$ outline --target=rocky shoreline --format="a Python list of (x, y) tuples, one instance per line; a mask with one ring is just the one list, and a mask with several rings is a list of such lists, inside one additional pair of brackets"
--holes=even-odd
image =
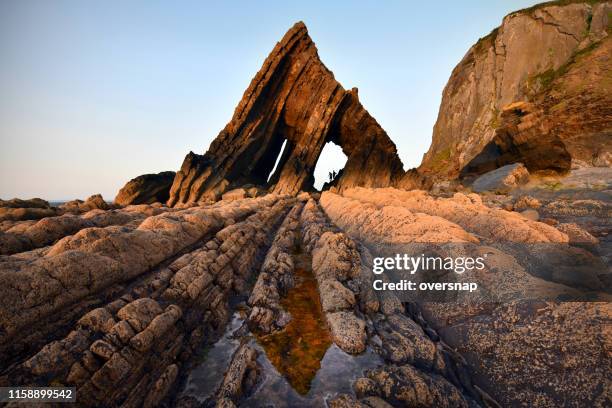
[[(566, 233), (554, 226), (531, 220), (516, 212), (486, 206), (486, 196), (457, 193), (450, 199), (420, 191), (355, 188), (340, 194), (325, 191), (319, 200), (305, 193), (295, 197), (271, 194), (179, 210), (143, 205), (128, 222), (100, 227), (86, 226), (49, 246), (1, 257), (0, 271), (3, 280), (1, 353), (5, 368), (0, 379), (3, 385), (43, 385), (49, 383), (78, 386), (80, 403), (90, 405), (150, 406), (200, 403), (182, 397), (175, 401), (196, 357), (206, 345), (214, 345), (235, 312), (241, 309), (246, 319), (237, 332), (243, 346), (236, 350), (214, 401), (219, 406), (240, 405), (268, 375), (260, 363), (257, 335), (284, 331), (293, 317), (280, 305), (295, 281), (296, 244), (308, 253), (324, 319), (332, 341), (349, 356), (369, 352), (380, 356), (378, 366), (348, 380), (354, 390), (328, 398), (327, 405), (336, 407), (401, 405), (454, 406), (505, 406), (538, 399), (544, 407), (566, 399), (603, 406), (607, 393), (604, 386), (611, 373), (600, 363), (607, 353), (605, 329), (611, 313), (609, 303), (572, 303), (511, 301), (501, 305), (405, 304), (393, 296), (372, 290), (371, 250), (381, 243), (448, 242), (451, 237), (491, 245), (501, 238), (515, 241), (552, 240), (577, 248)], [(532, 276), (511, 254), (499, 252), (500, 263), (525, 285), (560, 285), (550, 280)], [(91, 210), (105, 214), (130, 213), (127, 208), (119, 210)], [(534, 364), (512, 357), (517, 349)], [(543, 393), (535, 378), (552, 385)], [(557, 364), (563, 364), (565, 375), (559, 378)], [(583, 328), (594, 334), (587, 338), (581, 335)]]
[[(273, 49), (241, 99), (231, 120), (203, 155), (188, 153), (179, 171), (143, 175), (128, 181), (111, 204), (98, 195), (53, 206), (41, 199), (0, 201), (0, 386), (76, 386), (78, 407), (366, 407), (607, 407), (612, 405), (612, 269), (612, 172), (610, 158), (610, 2), (563, 1), (544, 4), (508, 15), (499, 28), (473, 46), (452, 74), (444, 93), (431, 147), (419, 169), (404, 170), (393, 141), (359, 101), (357, 89), (345, 90), (322, 62), (303, 22), (296, 23)], [(392, 275), (373, 275), (374, 259), (403, 254), (419, 257), (426, 253), (448, 258), (486, 258), (483, 267), (471, 274), (450, 275), (440, 267), (418, 282), (478, 283), (478, 291), (456, 293), (450, 298), (405, 298), (403, 294), (373, 289), (374, 278), (390, 282)], [(322, 193), (314, 190), (314, 169), (325, 143), (339, 144), (349, 161)]]

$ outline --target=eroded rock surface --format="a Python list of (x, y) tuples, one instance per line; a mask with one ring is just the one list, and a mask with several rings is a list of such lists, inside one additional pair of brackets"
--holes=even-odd
[(83, 215), (76, 215), (70, 213), (58, 216), (47, 217), (35, 222), (25, 222), (16, 224), (0, 233), (0, 254), (7, 255), (34, 249), (49, 245), (66, 236), (86, 228), (99, 227), (104, 227), (112, 225), (127, 225), (136, 226), (147, 217), (147, 209), (159, 213), (163, 211), (148, 208), (130, 208), (123, 210), (113, 210), (109, 211), (95, 210), (89, 211)]
[(472, 189), (478, 193), (488, 191), (495, 193), (502, 194), (507, 193), (514, 188), (526, 183), (529, 179), (529, 173), (522, 163), (517, 163), (509, 165), (503, 166), (482, 175), (475, 180), (472, 185)]
[[(582, 253), (578, 241), (588, 241), (591, 251), (595, 242), (576, 225), (558, 224), (557, 228), (527, 219), (514, 212), (486, 207), (478, 195), (457, 193), (453, 198), (435, 198), (424, 192), (356, 188), (344, 190), (344, 196), (328, 192), (322, 194), (321, 204), (327, 215), (352, 237), (367, 246), (361, 255), (389, 256), (385, 248), (419, 254), (423, 249), (425, 235), (385, 234), (379, 224), (396, 225), (400, 231), (405, 228), (419, 229), (418, 223), (398, 224), (393, 213), (420, 212), (452, 222), (460, 233), (474, 235), (478, 240), (459, 250), (451, 245), (440, 245), (443, 230), (433, 231), (428, 241), (448, 255), (488, 254), (485, 271), (478, 277), (482, 288), (502, 295), (503, 303), (493, 302), (475, 295), (460, 297), (449, 303), (424, 302), (408, 305), (408, 318), (403, 312), (403, 305), (390, 294), (379, 295), (384, 316), (373, 320), (386, 359), (398, 365), (371, 371), (354, 385), (357, 397), (345, 396), (332, 399), (330, 406), (371, 406), (366, 398), (380, 398), (391, 405), (444, 406), (469, 406), (471, 398), (488, 405), (511, 406), (525, 404), (544, 407), (562, 406), (567, 403), (603, 407), (609, 403), (608, 377), (612, 374), (608, 366), (600, 364), (607, 352), (607, 329), (612, 313), (608, 303), (565, 303), (546, 301), (546, 293), (572, 295), (583, 280), (596, 279), (598, 291), (605, 289), (603, 275), (586, 275), (574, 282), (569, 276), (579, 270), (581, 265), (572, 265), (564, 270), (560, 263), (555, 276), (535, 276), (529, 267), (548, 251), (551, 258), (561, 257), (566, 262)], [(555, 243), (552, 249), (545, 247), (533, 253), (513, 252), (511, 247), (499, 244), (509, 240), (518, 243)], [(428, 374), (425, 381), (419, 377), (423, 371)], [(554, 264), (554, 259), (546, 259), (547, 264)], [(442, 401), (437, 401), (438, 395), (445, 395)], [(525, 296), (531, 291), (535, 299)], [(601, 299), (610, 299), (600, 292)]]
[[(248, 329), (257, 334), (282, 333), (294, 317), (280, 305), (293, 284), (294, 264), (301, 250), (309, 255), (324, 324), (334, 344), (357, 359), (374, 352), (380, 362), (348, 381), (353, 393), (330, 393), (328, 406), (495, 406), (537, 402), (535, 406), (554, 406), (565, 398), (596, 406), (605, 406), (607, 369), (598, 363), (605, 355), (605, 325), (611, 314), (605, 302), (592, 304), (523, 301), (516, 292), (575, 294), (575, 289), (565, 285), (567, 271), (559, 267), (555, 276), (535, 276), (525, 265), (526, 255), (495, 244), (503, 236), (506, 240), (561, 245), (554, 258), (589, 253), (600, 246), (568, 218), (554, 226), (529, 220), (514, 212), (489, 207), (475, 194), (436, 198), (422, 191), (353, 188), (338, 194), (324, 192), (319, 202), (305, 193), (296, 198), (271, 194), (260, 197), (220, 200), (216, 204), (179, 209), (145, 205), (129, 206), (119, 210), (95, 210), (73, 218), (105, 217), (126, 218), (127, 222), (69, 232), (52, 245), (0, 258), (0, 274), (4, 283), (0, 300), (0, 353), (6, 364), (0, 376), (0, 384), (45, 385), (50, 377), (58, 384), (78, 386), (80, 405), (156, 406), (161, 405), (198, 406), (196, 401), (180, 395), (193, 362), (208, 358), (202, 348), (212, 345), (223, 333), (239, 299), (246, 324), (233, 334), (240, 341), (206, 403), (229, 407), (244, 405), (267, 375), (261, 359), (267, 348), (256, 347)], [(429, 245), (441, 245), (448, 256), (488, 255), (487, 269), (481, 273), (484, 289), (503, 297), (504, 304), (485, 302), (482, 297), (459, 296), (456, 303), (407, 303), (393, 293), (373, 291), (372, 260), (384, 245)], [(582, 274), (579, 281), (600, 283), (599, 277)], [(588, 328), (595, 334), (587, 339), (578, 335)], [(555, 365), (563, 363), (565, 375), (560, 377)], [(527, 367), (523, 362), (526, 357), (535, 363)], [(580, 394), (578, 384), (589, 391)], [(534, 375), (542, 380), (525, 381)], [(570, 322), (578, 317), (580, 325)]]
[(295, 205), (281, 225), (267, 254), (260, 273), (250, 296), (248, 303), (252, 308), (248, 320), (253, 330), (265, 333), (271, 332), (290, 319), (280, 304), (281, 295), (294, 285), (294, 262), (291, 254), (296, 250), (299, 220), (303, 205)]
[[(5, 285), (1, 307), (2, 333), (0, 340), (3, 361), (13, 362), (4, 368), (0, 380), (2, 384), (43, 384), (51, 377), (58, 383), (79, 387), (79, 404), (86, 406), (157, 406), (171, 395), (186, 361), (208, 341), (212, 341), (227, 321), (230, 312), (228, 300), (234, 294), (245, 294), (251, 274), (259, 268), (276, 229), (297, 200), (275, 195), (239, 200), (150, 216), (137, 226), (123, 227), (87, 228), (35, 254), (23, 253), (3, 258), (0, 267)], [(235, 374), (228, 375), (222, 395), (228, 399), (239, 398), (243, 363), (253, 359), (237, 359)], [(30, 328), (28, 336), (19, 331), (26, 325)], [(30, 288), (27, 294), (19, 288)]]
[(57, 209), (51, 207), (48, 202), (39, 198), (24, 200), (15, 198), (10, 200), (0, 200), (0, 225), (6, 224), (8, 221), (8, 224), (12, 225), (14, 221), (31, 220), (52, 216), (57, 214)]
[(217, 393), (217, 400), (216, 407), (231, 407), (235, 405), (243, 395), (247, 394), (256, 384), (259, 368), (256, 360), (257, 356), (257, 351), (246, 345), (242, 345), (236, 352), (233, 357), (220, 388)]
[(336, 232), (321, 213), (319, 208), (315, 201), (310, 199), (302, 212), (302, 233), (305, 246), (312, 251), (312, 268), (317, 280), (322, 304), (333, 341), (342, 349), (349, 353), (359, 353), (365, 350), (366, 336), (365, 323), (355, 305), (353, 290), (358, 292), (358, 285), (356, 280), (359, 276), (361, 267), (361, 261), (354, 242), (341, 232)]
[(521, 242), (544, 243), (550, 242), (559, 243), (568, 242), (567, 235), (548, 225), (529, 220), (516, 213), (489, 207), (483, 204), (480, 195), (457, 193), (451, 198), (436, 198), (421, 190), (405, 191), (391, 188), (373, 190), (355, 188), (344, 192), (346, 197), (374, 204), (380, 207), (395, 205), (409, 210), (415, 213), (422, 213), (442, 218), (458, 225), (467, 231), (489, 241), (499, 240)]
[(109, 206), (100, 194), (96, 194), (89, 197), (84, 201), (78, 199), (66, 202), (58, 207), (61, 210), (66, 213), (71, 213), (76, 214), (85, 213), (92, 210), (98, 209), (103, 210), (107, 210), (110, 208)]

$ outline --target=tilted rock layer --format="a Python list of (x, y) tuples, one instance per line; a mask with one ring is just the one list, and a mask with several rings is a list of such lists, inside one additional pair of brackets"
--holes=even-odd
[(231, 120), (212, 143), (204, 156), (189, 152), (174, 180), (169, 195), (168, 206), (217, 200), (225, 191), (248, 184), (259, 185), (277, 193), (292, 194), (312, 188), (314, 167), (325, 144), (331, 141), (341, 146), (348, 159), (333, 185), (340, 191), (355, 186), (372, 187), (427, 188), (433, 179), (479, 174), (516, 162), (524, 163), (529, 171), (546, 170), (565, 172), (573, 165), (610, 166), (612, 104), (610, 84), (610, 2), (566, 1), (541, 5), (507, 15), (499, 28), (477, 42), (454, 70), (445, 89), (430, 148), (418, 170), (404, 171), (394, 144), (376, 121), (359, 102), (356, 89), (346, 91), (320, 60), (316, 48), (303, 23), (297, 23), (274, 48), (244, 94)]
[(251, 272), (258, 270), (274, 232), (296, 200), (276, 195), (238, 200), (150, 216), (132, 225), (85, 228), (43, 249), (0, 258), (0, 274), (4, 283), (0, 305), (0, 358), (3, 362), (0, 376), (0, 384), (47, 384), (52, 377), (55, 384), (71, 384), (79, 389), (78, 406), (158, 406), (173, 388), (186, 359), (205, 342), (214, 338), (216, 329), (223, 328), (229, 316), (228, 297), (246, 291)]
[(589, 165), (600, 165), (603, 155), (612, 148), (610, 121), (612, 101), (610, 84), (610, 14), (612, 3), (571, 1), (547, 3), (513, 13), (505, 17), (501, 26), (475, 44), (455, 68), (444, 90), (438, 118), (433, 131), (432, 143), (419, 168), (422, 173), (455, 177), (487, 147), (487, 156), (471, 164), (471, 170), (480, 173), (516, 161), (524, 162), (530, 171), (545, 168), (568, 170), (571, 159)]

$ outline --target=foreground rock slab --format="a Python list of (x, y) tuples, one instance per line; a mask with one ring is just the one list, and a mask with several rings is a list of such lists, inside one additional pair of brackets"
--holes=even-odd
[[(454, 256), (487, 252), (489, 256), (485, 273), (495, 275), (491, 281), (483, 275), (482, 287), (504, 295), (504, 302), (492, 302), (472, 296), (461, 297), (450, 303), (424, 302), (408, 304), (411, 320), (403, 316), (403, 305), (393, 294), (377, 293), (384, 316), (373, 321), (386, 359), (399, 367), (384, 367), (369, 373), (354, 384), (357, 397), (344, 396), (331, 400), (330, 406), (368, 406), (368, 398), (379, 398), (392, 405), (443, 406), (471, 406), (470, 397), (490, 406), (512, 406), (525, 404), (541, 407), (562, 406), (570, 401), (577, 406), (608, 406), (610, 368), (601, 362), (608, 359), (607, 333), (612, 311), (608, 302), (559, 302), (545, 300), (547, 291), (571, 295), (574, 290), (564, 284), (575, 285), (595, 277), (586, 275), (571, 283), (568, 276), (580, 270), (579, 266), (555, 266), (556, 276), (533, 276), (527, 265), (539, 262), (535, 259), (550, 252), (545, 262), (553, 265), (556, 258), (569, 260), (576, 256), (586, 260), (593, 256), (581, 251), (578, 239), (597, 245), (575, 225), (561, 224), (557, 227), (529, 220), (516, 213), (487, 207), (478, 195), (457, 193), (452, 198), (435, 198), (425, 192), (356, 188), (343, 191), (343, 195), (326, 192), (321, 196), (321, 204), (329, 218), (365, 247), (360, 250), (364, 259), (388, 255), (384, 249), (422, 251), (424, 238)], [(412, 223), (404, 227), (393, 218), (403, 210), (423, 213), (455, 223), (456, 234), (472, 234), (479, 239), (461, 251), (452, 246), (439, 246), (447, 229), (435, 231), (432, 235), (386, 234), (380, 223), (419, 230), (418, 224)], [(510, 250), (517, 243), (547, 244), (533, 254), (515, 253)], [(518, 290), (524, 295), (531, 291), (537, 298), (527, 300), (516, 296)], [(419, 369), (427, 372), (427, 380), (420, 380)], [(610, 298), (605, 293), (597, 292), (602, 299)], [(507, 247), (499, 243), (505, 241), (513, 241)], [(464, 392), (458, 394), (448, 383)], [(441, 394), (445, 399), (437, 400)]]

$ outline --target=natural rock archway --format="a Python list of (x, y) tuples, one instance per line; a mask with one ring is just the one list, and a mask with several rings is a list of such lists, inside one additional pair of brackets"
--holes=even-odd
[[(331, 141), (341, 146), (348, 159), (342, 175), (336, 184), (341, 189), (357, 185), (372, 187), (388, 186), (400, 180), (404, 174), (402, 163), (397, 154), (395, 145), (376, 121), (359, 102), (357, 89), (345, 90), (320, 60), (314, 43), (309, 36), (305, 25), (300, 21), (290, 29), (272, 51), (244, 94), (234, 113), (233, 118), (212, 143), (205, 155), (198, 155), (190, 151), (176, 176), (170, 192), (169, 205), (218, 199), (225, 190), (247, 184), (265, 186), (275, 193), (295, 194), (301, 190), (312, 189), (314, 168), (325, 143)], [(273, 175), (268, 179), (285, 139), (287, 143)]]

